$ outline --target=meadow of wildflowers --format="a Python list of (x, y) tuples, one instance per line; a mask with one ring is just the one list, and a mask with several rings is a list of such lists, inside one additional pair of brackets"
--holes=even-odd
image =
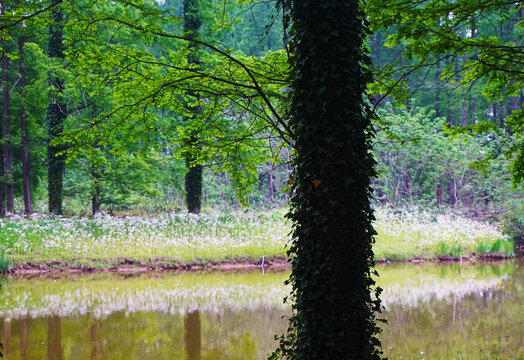
[(377, 234), (374, 249), (377, 258), (393, 260), (405, 260), (420, 256), (427, 258), (432, 258), (440, 256), (449, 256), (457, 258), (494, 253), (512, 257), (514, 245), (512, 239), (502, 232), (503, 225), (495, 225), (470, 219), (452, 214), (437, 214), (421, 211), (395, 210), (383, 208), (376, 211), (377, 220), (374, 225)]
[(15, 261), (24, 262), (103, 260), (116, 261), (123, 258), (145, 261), (162, 258), (177, 262), (199, 262), (233, 260), (240, 257), (258, 259), (263, 256), (268, 257), (284, 256), (286, 242), (288, 238), (289, 226), (284, 219), (284, 210), (270, 212), (238, 211), (227, 213), (209, 213), (198, 216), (189, 214), (177, 214), (173, 213), (155, 216), (118, 218), (105, 215), (90, 218), (34, 216), (31, 220), (16, 218), (0, 220), (0, 248)]
[[(112, 217), (108, 215), (100, 215), (93, 218), (77, 217), (53, 217), (35, 214), (31, 219), (13, 216), (0, 220), (0, 249), (6, 258), (18, 263), (31, 262), (42, 263), (52, 261), (71, 263), (88, 262), (92, 265), (106, 266), (126, 259), (148, 262), (160, 259), (177, 263), (205, 263), (250, 258), (256, 260), (262, 257), (285, 257), (291, 225), (285, 218), (286, 209), (264, 211), (256, 210), (205, 213), (199, 216), (179, 213), (137, 217)], [(431, 258), (443, 255), (458, 257), (467, 257), (473, 254), (492, 253), (512, 254), (514, 244), (501, 230), (500, 226), (483, 223), (452, 215), (435, 215), (431, 213), (378, 209), (375, 227), (378, 233), (374, 248), (376, 257), (389, 260), (405, 260), (417, 257)]]

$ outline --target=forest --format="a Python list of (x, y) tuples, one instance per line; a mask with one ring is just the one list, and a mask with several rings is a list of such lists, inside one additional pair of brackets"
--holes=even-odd
[[(0, 158), (0, 271), (21, 275), (79, 272), (135, 272), (194, 271), (241, 266), (264, 269), (292, 269), (286, 284), (290, 291), (287, 323), (278, 328), (280, 345), (262, 339), (265, 349), (276, 349), (269, 359), (379, 359), (402, 342), (381, 334), (388, 315), (401, 324), (404, 316), (390, 310), (402, 302), (390, 294), (399, 286), (411, 295), (408, 307), (431, 303), (419, 290), (425, 285), (410, 283), (387, 266), (392, 262), (426, 262), (424, 279), (435, 299), (453, 299), (453, 324), (457, 298), (463, 306), (487, 291), (500, 292), (499, 304), (522, 296), (522, 289), (513, 285), (521, 272), (516, 255), (524, 249), (524, 93), (524, 3), (498, 0), (345, 1), (241, 0), (0, 0), (1, 91)], [(249, 348), (239, 359), (263, 358), (246, 334), (204, 351), (206, 339), (190, 343), (188, 332), (200, 339), (204, 321), (217, 337), (214, 314), (250, 306), (235, 303), (219, 310), (188, 295), (187, 308), (176, 310), (183, 324), (187, 359), (200, 359), (207, 350), (210, 359), (232, 358), (231, 349)], [(9, 291), (0, 309), (4, 345), (11, 336), (10, 313), (28, 332), (27, 318), (9, 296), (17, 291), (6, 281)], [(107, 303), (103, 316), (90, 307), (91, 338), (101, 319), (117, 310), (134, 312), (128, 293), (117, 305), (100, 296), (90, 303)], [(30, 301), (36, 316), (49, 317), (48, 328), (59, 329), (69, 314), (38, 305), (46, 297), (39, 293)], [(170, 312), (176, 307), (163, 287), (159, 294), (142, 283), (143, 291), (160, 303), (152, 310), (142, 303), (137, 311)], [(60, 330), (49, 330), (57, 358), (63, 359), (66, 346)], [(207, 280), (190, 278), (177, 286), (197, 295), (192, 282), (210, 290)], [(488, 353), (501, 359), (518, 352), (510, 335), (509, 346)], [(451, 355), (462, 359), (462, 350), (480, 358), (484, 348), (469, 345)], [(458, 270), (433, 269), (433, 262), (458, 262)], [(386, 274), (385, 299), (382, 306), (379, 273)], [(96, 289), (109, 279), (87, 278)], [(160, 325), (162, 334), (179, 334), (176, 329)], [(476, 261), (507, 261), (484, 268)], [(462, 269), (463, 260), (483, 270)], [(271, 288), (280, 298), (285, 291), (272, 283)], [(438, 310), (448, 314), (450, 308), (437, 302)], [(424, 272), (410, 266), (399, 273)], [(401, 351), (415, 351), (413, 343)], [(377, 262), (386, 268), (375, 271)]]
[[(6, 2), (2, 4), (2, 120), (2, 165), (0, 169), (0, 213), (95, 214), (99, 212), (156, 212), (183, 209), (198, 213), (201, 207), (285, 204), (292, 170), (293, 138), (287, 125), (289, 74), (281, 20), (273, 3), (243, 2), (196, 2), (185, 10), (181, 1), (129, 4), (78, 1), (58, 5)], [(366, 46), (370, 53), (376, 80), (368, 86), (375, 115), (376, 136), (373, 148), (379, 174), (372, 179), (376, 203), (394, 207), (413, 206), (458, 208), (469, 216), (487, 218), (522, 209), (521, 193), (511, 180), (520, 180), (519, 154), (523, 97), (521, 87), (522, 8), (518, 6), (494, 7), (469, 18), (450, 15), (437, 26), (443, 32), (423, 41), (413, 35), (418, 29), (391, 25), (393, 14), (378, 13), (371, 3), (369, 13), (377, 12)], [(481, 53), (499, 47), (498, 53)], [(504, 60), (514, 52), (515, 59)]]

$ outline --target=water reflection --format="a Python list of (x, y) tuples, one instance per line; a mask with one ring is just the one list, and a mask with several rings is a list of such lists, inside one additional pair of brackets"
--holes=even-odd
[(185, 317), (184, 322), (185, 333), (184, 335), (187, 357), (188, 360), (201, 360), (201, 322), (200, 313), (198, 310), (188, 311)]
[(62, 335), (61, 318), (57, 316), (50, 316), (47, 321), (47, 345), (46, 360), (64, 360), (64, 352), (62, 346)]
[(524, 309), (522, 304), (524, 299), (523, 285), (524, 281), (523, 263), (510, 262), (479, 265), (463, 264), (455, 264), (447, 265), (427, 264), (420, 266), (401, 264), (381, 270), (386, 310), (383, 316), (388, 319), (389, 325), (385, 326), (381, 337), (388, 359), (524, 359), (523, 329)]
[[(74, 277), (70, 275), (43, 279), (3, 279), (0, 300), (0, 333), (6, 359), (61, 359), (177, 359), (190, 360), (235, 359), (241, 360), (262, 359), (276, 346), (274, 335), (285, 331), (288, 323), (282, 317), (290, 312), (281, 302), (288, 291), (282, 284), (289, 274), (283, 273), (257, 274), (191, 273), (130, 276), (103, 274)], [(382, 298), (386, 308), (383, 315), (389, 322), (381, 335), (386, 355), (391, 359), (513, 359), (524, 358), (523, 332), (524, 264), (512, 261), (501, 264), (487, 265), (455, 264), (449, 265), (425, 264), (418, 266), (411, 264), (397, 264), (379, 268), (379, 285), (385, 289)]]

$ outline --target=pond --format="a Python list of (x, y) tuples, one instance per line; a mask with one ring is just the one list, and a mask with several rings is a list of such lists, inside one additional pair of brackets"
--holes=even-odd
[[(273, 335), (285, 332), (290, 309), (281, 302), (289, 290), (282, 285), (289, 273), (227, 272), (140, 274), (129, 275), (102, 273), (78, 276), (62, 274), (44, 278), (2, 278), (0, 297), (0, 338), (4, 345), (4, 358), (12, 360), (25, 359), (188, 359), (236, 359), (240, 360), (263, 359), (277, 345)], [(382, 298), (385, 309), (383, 316), (389, 320), (381, 336), (386, 356), (392, 359), (524, 359), (523, 329), (524, 309), (524, 273), (522, 260), (494, 264), (393, 264), (379, 267), (380, 276), (378, 283), (384, 289)]]

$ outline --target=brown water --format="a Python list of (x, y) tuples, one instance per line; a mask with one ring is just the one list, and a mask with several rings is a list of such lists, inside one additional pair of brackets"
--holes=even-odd
[[(4, 345), (4, 358), (13, 360), (24, 359), (191, 359), (263, 359), (275, 346), (274, 335), (284, 332), (287, 322), (281, 316), (289, 314), (289, 308), (280, 301), (288, 292), (282, 284), (288, 273), (200, 273), (127, 276), (107, 274), (97, 274), (86, 276), (64, 276), (42, 279), (3, 279), (0, 295), (0, 338)], [(381, 336), (386, 354), (390, 359), (518, 359), (524, 359), (523, 329), (524, 309), (524, 262), (509, 261), (504, 263), (488, 265), (453, 264), (449, 265), (425, 264), (421, 265), (401, 264), (379, 267), (379, 285), (384, 288), (383, 301), (386, 308), (384, 315), (389, 322)]]

